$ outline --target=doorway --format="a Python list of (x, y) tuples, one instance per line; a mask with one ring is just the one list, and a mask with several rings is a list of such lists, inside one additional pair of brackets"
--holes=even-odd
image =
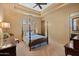
[(41, 23), (41, 31), (42, 35), (45, 35), (45, 20), (42, 20)]

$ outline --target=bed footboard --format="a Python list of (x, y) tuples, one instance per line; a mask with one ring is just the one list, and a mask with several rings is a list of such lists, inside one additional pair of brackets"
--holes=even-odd
[(32, 46), (43, 43), (43, 42), (47, 42), (48, 45), (48, 39), (46, 38), (39, 38), (41, 39), (34, 40), (30, 42), (29, 43), (29, 47), (31, 52)]

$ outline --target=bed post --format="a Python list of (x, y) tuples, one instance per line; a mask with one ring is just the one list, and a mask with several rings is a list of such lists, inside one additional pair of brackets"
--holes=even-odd
[(31, 22), (30, 24), (31, 20), (30, 22), (30, 16), (29, 18), (29, 49), (31, 52)]
[(47, 45), (48, 43), (48, 20), (47, 22)]
[(22, 42), (23, 40), (23, 19), (22, 21)]

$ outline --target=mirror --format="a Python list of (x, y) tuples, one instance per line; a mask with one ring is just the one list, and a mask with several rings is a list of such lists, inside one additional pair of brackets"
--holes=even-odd
[(72, 19), (72, 31), (79, 31), (79, 17), (76, 17)]

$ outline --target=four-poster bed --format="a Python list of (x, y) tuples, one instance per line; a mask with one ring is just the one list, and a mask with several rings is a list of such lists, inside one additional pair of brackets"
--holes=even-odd
[[(23, 40), (28, 46), (29, 44), (29, 50), (32, 51), (30, 50), (34, 48), (45, 44), (46, 45), (48, 45), (48, 21), (47, 24), (47, 35), (45, 36), (40, 34), (32, 33), (32, 27), (31, 29), (32, 24), (31, 26), (31, 20), (30, 22), (31, 19), (29, 17), (28, 29), (28, 33), (27, 31), (25, 37), (23, 34)], [(22, 31), (23, 33), (23, 30)], [(34, 31), (35, 31), (35, 30), (34, 29)]]

